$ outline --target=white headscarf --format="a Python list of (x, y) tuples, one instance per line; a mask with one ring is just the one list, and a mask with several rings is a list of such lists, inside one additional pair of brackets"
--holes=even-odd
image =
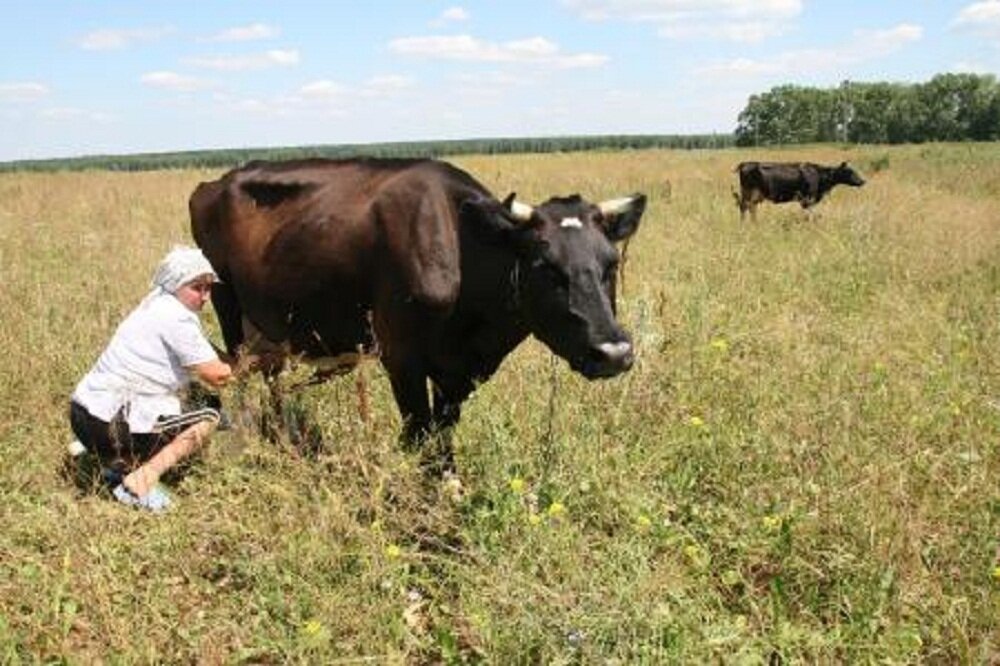
[(164, 258), (156, 269), (152, 281), (152, 291), (145, 300), (163, 293), (173, 294), (183, 285), (204, 275), (210, 275), (213, 281), (219, 280), (212, 266), (200, 249), (186, 246), (175, 246)]

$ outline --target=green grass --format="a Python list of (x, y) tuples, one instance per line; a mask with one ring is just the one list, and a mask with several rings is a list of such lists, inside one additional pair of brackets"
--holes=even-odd
[[(640, 191), (651, 197), (641, 229), (631, 244), (620, 313), (639, 346), (634, 370), (612, 381), (588, 383), (534, 340), (523, 344), (468, 401), (455, 437), (465, 493), (425, 482), (415, 456), (397, 447), (398, 419), (384, 372), (376, 365), (295, 394), (288, 411), (309, 422), (310, 449), (262, 441), (249, 426), (221, 434), (172, 488), (176, 509), (161, 518), (126, 510), (95, 491), (80, 492), (61, 472), (68, 396), (123, 316), (143, 296), (153, 267), (171, 243), (187, 241), (186, 200), (196, 183), (219, 172), (0, 174), (0, 491), (0, 663), (790, 663), (988, 663), (1000, 660), (998, 549), (1000, 542), (1000, 302), (1000, 146), (965, 144), (844, 149), (828, 146), (766, 151), (673, 151), (473, 157), (454, 160), (503, 196), (511, 190), (527, 202), (576, 191), (593, 200)], [(763, 206), (756, 224), (741, 224), (731, 193), (734, 163), (748, 158), (853, 162), (870, 181), (862, 190), (838, 188), (807, 219), (797, 207)], [(259, 378), (226, 390), (227, 403), (243, 424), (258, 416), (266, 396)], [(359, 390), (371, 405), (366, 419), (359, 413)]]

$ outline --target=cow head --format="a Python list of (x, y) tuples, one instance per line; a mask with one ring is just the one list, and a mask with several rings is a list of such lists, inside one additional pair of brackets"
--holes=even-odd
[(504, 226), (504, 240), (517, 254), (516, 277), (520, 308), (533, 334), (570, 363), (573, 369), (589, 378), (611, 377), (629, 369), (633, 361), (632, 343), (615, 318), (616, 302), (615, 284), (619, 254), (614, 244), (630, 237), (636, 231), (646, 203), (645, 195), (638, 194), (593, 205), (576, 195), (563, 198), (553, 198), (537, 206), (529, 206), (508, 197), (494, 217), (494, 223)]
[(865, 184), (865, 180), (851, 167), (846, 162), (842, 162), (835, 170), (834, 175), (834, 182), (852, 186), (859, 187)]

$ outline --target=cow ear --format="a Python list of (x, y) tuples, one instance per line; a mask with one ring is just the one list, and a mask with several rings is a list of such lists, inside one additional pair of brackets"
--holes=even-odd
[(618, 242), (626, 239), (635, 233), (646, 204), (646, 196), (642, 194), (635, 194), (628, 197), (601, 202), (598, 206), (603, 215), (603, 230), (608, 239), (613, 242)]
[(840, 168), (843, 169), (848, 167), (848, 163), (845, 161), (844, 161), (840, 164)]

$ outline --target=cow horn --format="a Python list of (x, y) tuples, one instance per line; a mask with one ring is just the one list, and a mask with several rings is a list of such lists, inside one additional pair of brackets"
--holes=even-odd
[(599, 209), (603, 215), (611, 215), (623, 213), (630, 207), (635, 197), (621, 197), (623, 198), (609, 199), (598, 204)]
[(510, 203), (510, 210), (512, 217), (519, 221), (525, 222), (531, 219), (533, 212), (533, 207), (527, 204), (515, 200)]

